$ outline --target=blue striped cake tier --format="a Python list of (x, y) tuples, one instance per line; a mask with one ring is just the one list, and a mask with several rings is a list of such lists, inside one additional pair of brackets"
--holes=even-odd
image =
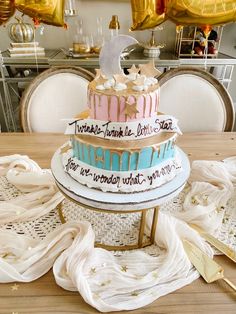
[(129, 141), (119, 140), (109, 140), (87, 135), (73, 135), (71, 139), (73, 154), (74, 157), (83, 162), (96, 168), (113, 171), (132, 171), (145, 169), (156, 166), (164, 161), (174, 157), (175, 155), (175, 143), (177, 135), (176, 133), (161, 133), (145, 139)]

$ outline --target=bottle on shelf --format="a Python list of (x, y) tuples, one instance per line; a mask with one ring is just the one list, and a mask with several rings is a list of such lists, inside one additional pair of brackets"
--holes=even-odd
[(118, 35), (119, 30), (120, 28), (120, 24), (118, 18), (118, 16), (117, 15), (113, 15), (111, 20), (109, 24), (109, 26), (111, 38)]

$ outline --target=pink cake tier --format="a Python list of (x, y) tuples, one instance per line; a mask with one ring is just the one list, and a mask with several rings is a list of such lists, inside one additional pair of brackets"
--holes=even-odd
[(151, 117), (157, 115), (159, 102), (159, 85), (157, 84), (150, 86), (144, 91), (136, 91), (133, 89), (134, 83), (131, 81), (127, 83), (127, 89), (119, 91), (115, 90), (111, 88), (110, 89), (98, 90), (97, 87), (97, 82), (94, 80), (89, 84), (88, 89), (88, 105), (90, 112), (90, 117), (93, 119), (116, 122), (122, 122), (138, 120)]

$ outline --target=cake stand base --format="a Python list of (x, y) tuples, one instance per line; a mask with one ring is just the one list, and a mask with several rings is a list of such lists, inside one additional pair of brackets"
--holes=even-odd
[[(64, 171), (62, 164), (60, 150), (55, 153), (52, 159), (51, 166), (52, 172), (59, 190), (69, 199), (79, 205), (90, 210), (108, 214), (111, 217), (118, 214), (122, 214), (124, 217), (136, 213), (140, 213), (140, 220), (138, 226), (135, 225), (136, 230), (138, 234), (137, 239), (137, 243), (128, 245), (109, 245), (103, 241), (95, 242), (95, 246), (104, 248), (108, 250), (127, 250), (141, 248), (153, 244), (155, 239), (155, 235), (158, 218), (159, 205), (160, 205), (170, 200), (179, 194), (184, 187), (190, 173), (190, 166), (187, 156), (178, 148), (181, 158), (183, 171), (179, 174), (171, 181), (160, 187), (155, 189), (143, 192), (125, 194), (123, 193), (117, 193), (105, 192), (89, 188), (77, 182)], [(152, 220), (150, 226), (150, 234), (146, 235), (146, 220), (148, 212), (152, 210)], [(58, 208), (60, 218), (62, 222), (66, 222), (67, 218), (60, 206)], [(129, 227), (134, 229), (134, 223)]]

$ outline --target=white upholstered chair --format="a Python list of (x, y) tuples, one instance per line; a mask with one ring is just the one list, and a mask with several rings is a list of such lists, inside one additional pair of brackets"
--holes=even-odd
[(160, 76), (158, 78), (160, 86), (160, 100), (159, 111), (164, 113), (174, 115), (179, 121), (180, 129), (184, 132), (207, 131), (230, 131), (233, 129), (234, 121), (234, 109), (232, 101), (227, 91), (224, 87), (214, 76), (202, 69), (190, 67), (179, 67), (181, 68), (172, 69), (164, 73)]
[(72, 118), (82, 111), (86, 109), (87, 103), (87, 90), (88, 82), (95, 78), (92, 73), (82, 68), (76, 67), (67, 67), (61, 66), (48, 69), (37, 76), (30, 84), (23, 94), (20, 102), (21, 124), (24, 132), (47, 132), (64, 133), (66, 125), (63, 119), (68, 118)]

